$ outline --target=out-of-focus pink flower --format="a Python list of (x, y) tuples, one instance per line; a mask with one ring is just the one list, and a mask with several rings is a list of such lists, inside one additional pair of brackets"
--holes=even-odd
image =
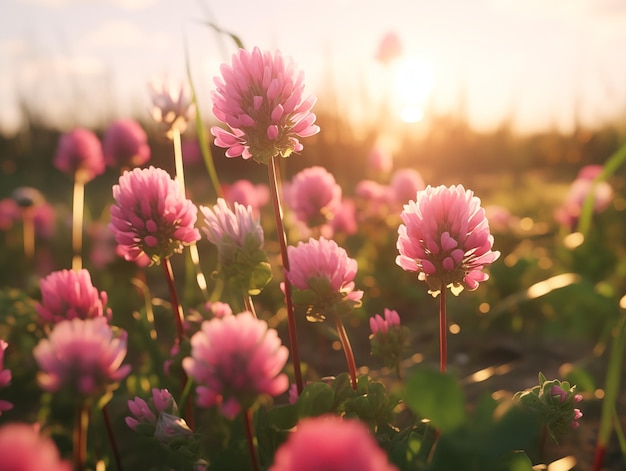
[(488, 275), (482, 271), (485, 266), (495, 261), (501, 252), (491, 250), (493, 245), (493, 237), (490, 233), (484, 209), (480, 205), (480, 199), (461, 185), (429, 187), (417, 193), (415, 201), (411, 200), (404, 207), (401, 217), (403, 224), (399, 226), (397, 246), (400, 254), (396, 259), (396, 263), (405, 270), (418, 272), (420, 280), (427, 281), (431, 294), (436, 295), (443, 289), (450, 286), (455, 295), (463, 288), (473, 290), (477, 288), (480, 282), (488, 279)]
[(393, 32), (389, 32), (383, 36), (376, 54), (375, 58), (384, 64), (388, 64), (402, 55), (402, 44), (397, 34)]
[(111, 123), (105, 132), (102, 145), (104, 157), (106, 164), (111, 167), (135, 167), (143, 165), (150, 159), (151, 153), (150, 148), (147, 143), (147, 135), (139, 123), (131, 119), (119, 119)]
[(103, 291), (99, 292), (93, 285), (89, 271), (85, 269), (78, 270), (65, 270), (55, 271), (40, 281), (40, 286), (42, 301), (35, 306), (42, 319), (46, 322), (54, 324), (64, 320), (94, 318), (104, 316), (110, 321), (111, 311), (106, 305), (108, 300), (107, 293)]
[(391, 191), (389, 187), (372, 180), (362, 180), (356, 185), (355, 193), (358, 219), (362, 221), (372, 219), (385, 219), (389, 212), (390, 194)]
[(599, 165), (586, 165), (581, 168), (578, 173), (576, 178), (584, 180), (592, 180), (596, 178), (603, 170), (603, 166)]
[(384, 334), (395, 328), (400, 326), (400, 318), (397, 311), (384, 308), (384, 318), (378, 314), (370, 318), (369, 322), (371, 331), (374, 336), (380, 332)]
[(56, 216), (54, 207), (46, 201), (32, 208), (33, 210), (32, 216), (36, 235), (42, 239), (49, 239), (53, 237), (55, 233), (55, 228)]
[(152, 116), (155, 121), (165, 126), (169, 137), (171, 137), (173, 129), (177, 129), (181, 134), (186, 131), (188, 122), (192, 119), (195, 113), (195, 106), (192, 101), (190, 88), (187, 82), (183, 81), (177, 82), (168, 78), (162, 78), (160, 79), (155, 79), (148, 84), (152, 100)]
[(131, 171), (125, 171), (119, 180), (119, 184), (113, 186), (113, 195), (115, 202), (111, 207), (111, 220), (110, 227), (118, 244), (126, 247), (125, 259), (130, 261), (138, 259), (145, 254), (155, 263), (175, 252), (181, 252), (184, 245), (188, 245), (200, 239), (200, 232), (194, 227), (197, 217), (197, 207), (183, 193), (178, 183), (174, 181), (166, 171), (152, 167), (145, 169), (136, 168)]
[[(4, 353), (8, 345), (4, 340), (0, 339), (0, 388), (3, 388), (9, 385), (12, 377), (10, 369), (4, 369)], [(1, 412), (9, 410), (13, 408), (13, 404), (8, 401), (0, 400), (0, 416), (3, 413)]]
[(230, 132), (215, 126), (210, 129), (215, 138), (215, 145), (226, 148), (226, 157), (241, 156), (245, 159), (253, 158), (260, 163), (267, 163), (275, 156), (287, 157), (293, 152), (300, 152), (303, 148), (299, 138), (311, 136), (319, 132), (319, 127), (315, 124), (316, 116), (311, 112), (316, 100), (313, 96), (303, 100), (304, 82), (304, 74), (297, 70), (291, 58), (284, 58), (279, 50), (272, 54), (256, 48), (251, 52), (241, 49), (232, 56), (232, 65), (223, 64), (221, 68), (222, 76), (215, 78), (216, 89), (211, 93), (215, 117), (230, 128)]
[(82, 395), (96, 396), (116, 387), (118, 382), (127, 376), (131, 369), (130, 365), (121, 366), (127, 352), (127, 336), (125, 330), (115, 335), (104, 316), (87, 320), (77, 319), (61, 321), (54, 326), (48, 338), (42, 339), (34, 349), (33, 354), (41, 370), (38, 375), (38, 382), (42, 389), (49, 392), (55, 392), (63, 388)]
[(9, 230), (13, 225), (20, 217), (20, 210), (16, 202), (13, 198), (5, 198), (0, 201), (0, 230), (5, 231)]
[(518, 225), (519, 225), (519, 218), (513, 216), (507, 208), (497, 205), (489, 205), (485, 207), (485, 214), (489, 222), (489, 225), (492, 232), (505, 232)]
[(374, 147), (371, 151), (368, 156), (368, 169), (372, 172), (376, 174), (381, 174), (385, 175), (392, 171), (393, 165), (393, 161), (391, 153), (388, 152), (380, 147)]
[(89, 257), (92, 264), (96, 269), (103, 269), (112, 263), (117, 259), (116, 249), (117, 245), (113, 234), (109, 229), (107, 224), (99, 221), (95, 221), (88, 226), (87, 230), (91, 243)]
[(235, 202), (245, 206), (251, 206), (255, 216), (259, 214), (260, 209), (268, 203), (270, 195), (268, 185), (260, 184), (256, 185), (245, 179), (240, 179), (231, 184), (223, 185), (224, 198), (231, 207), (234, 207)]
[(229, 304), (222, 302), (216, 301), (218, 302), (207, 302), (205, 307), (212, 313), (215, 317), (220, 318), (232, 315), (233, 314), (232, 309)]
[(356, 234), (358, 228), (356, 216), (356, 206), (354, 200), (347, 198), (343, 198), (340, 205), (337, 210), (335, 216), (331, 222), (333, 232), (344, 233), (348, 235)]
[(33, 471), (37, 470), (54, 471), (71, 471), (72, 467), (70, 462), (61, 460), (57, 449), (54, 443), (50, 438), (41, 436), (33, 425), (22, 423), (8, 423), (0, 426), (0, 471)]
[(90, 181), (97, 176), (105, 172), (105, 163), (101, 143), (97, 136), (92, 131), (82, 128), (77, 128), (62, 135), (59, 141), (53, 162), (56, 168), (65, 173), (70, 175), (78, 181), (85, 183)]
[(125, 418), (125, 423), (132, 429), (136, 431), (139, 424), (143, 424), (150, 425), (153, 433), (156, 425), (158, 416), (163, 412), (178, 413), (178, 407), (170, 392), (166, 389), (153, 388), (151, 397), (149, 403), (137, 396), (134, 400), (129, 400), (127, 404), (131, 415)]
[(190, 165), (194, 165), (199, 163), (203, 161), (203, 157), (202, 152), (199, 141), (195, 138), (193, 139), (186, 139), (181, 142), (182, 149), (183, 163)]
[(191, 338), (191, 357), (186, 357), (182, 362), (184, 370), (199, 384), (196, 388), (197, 404), (201, 407), (218, 406), (226, 417), (233, 418), (243, 409), (249, 409), (261, 394), (278, 395), (286, 391), (288, 387), (288, 377), (281, 372), (288, 358), (288, 350), (281, 342), (276, 331), (268, 327), (267, 322), (257, 319), (247, 311), (239, 314), (212, 319), (203, 323), (200, 331)]
[(344, 419), (334, 416), (321, 416), (321, 417), (302, 419), (284, 444), (277, 450), (274, 461), (268, 471), (343, 471), (347, 470), (370, 471), (397, 471), (396, 467), (389, 463), (386, 453), (380, 448), (364, 423), (353, 419)]
[[(323, 320), (328, 314), (333, 313), (339, 315), (348, 312), (354, 307), (359, 306), (364, 292), (355, 289), (354, 279), (358, 268), (356, 260), (348, 257), (347, 252), (333, 241), (322, 237), (317, 240), (311, 238), (308, 242), (299, 242), (297, 246), (291, 246), (287, 247), (290, 267), (287, 277), (295, 289), (293, 294), (295, 304), (307, 304), (307, 319), (314, 322)], [(303, 291), (298, 294), (296, 290)]]
[(342, 194), (341, 187), (337, 184), (333, 175), (324, 168), (319, 166), (314, 166), (301, 171), (294, 176), (291, 186), (287, 203), (293, 211), (297, 219), (311, 228), (323, 226), (333, 219), (335, 214), (340, 207)]
[(403, 205), (410, 200), (415, 199), (416, 193), (425, 188), (424, 181), (420, 173), (413, 169), (406, 168), (396, 170), (391, 178), (390, 184), (391, 196), (393, 200), (396, 204)]
[(574, 411), (574, 417), (571, 423), (571, 428), (576, 429), (580, 426), (579, 419), (583, 417), (583, 413), (579, 409), (575, 408)]
[(558, 223), (573, 231), (577, 224), (585, 201), (590, 192), (594, 191), (593, 211), (597, 214), (601, 213), (607, 209), (613, 198), (613, 190), (610, 184), (605, 181), (598, 182), (594, 187), (594, 179), (601, 169), (589, 168), (585, 167), (578, 173), (583, 175), (583, 178), (578, 178), (572, 182), (564, 202), (555, 212), (555, 218)]

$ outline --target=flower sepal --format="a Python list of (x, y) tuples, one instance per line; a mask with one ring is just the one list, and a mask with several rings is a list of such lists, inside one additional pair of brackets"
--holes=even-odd
[(308, 281), (309, 288), (304, 290), (294, 288), (292, 294), (293, 301), (296, 306), (305, 307), (306, 311), (306, 317), (309, 322), (321, 322), (331, 315), (335, 315), (341, 317), (348, 315), (352, 310), (361, 306), (362, 291), (358, 291), (338, 292), (332, 288), (330, 279), (323, 277), (311, 277)]

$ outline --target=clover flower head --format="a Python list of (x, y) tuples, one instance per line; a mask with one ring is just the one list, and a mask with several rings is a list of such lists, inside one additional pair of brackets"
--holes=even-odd
[(484, 209), (480, 205), (480, 199), (474, 196), (472, 191), (454, 185), (450, 187), (441, 186), (435, 187), (428, 186), (425, 190), (417, 191), (416, 200), (405, 205), (401, 215), (402, 223), (399, 228), (397, 246), (400, 254), (396, 259), (396, 263), (405, 270), (418, 272), (418, 279), (428, 282), (429, 292), (435, 296), (443, 289), (450, 287), (455, 295), (464, 289), (475, 290), (479, 283), (488, 279), (488, 275), (482, 271), (484, 267), (495, 261), (501, 253), (497, 251), (492, 251), (493, 241)]
[(224, 185), (225, 200), (232, 208), (236, 202), (244, 206), (251, 206), (253, 211), (254, 215), (258, 215), (261, 208), (266, 205), (269, 201), (270, 194), (267, 185), (261, 184), (254, 184), (246, 179), (240, 179), (229, 185)]
[(218, 247), (219, 274), (227, 280), (252, 294), (257, 294), (271, 280), (271, 271), (267, 257), (263, 249), (264, 241), (264, 234), (258, 217), (255, 217), (251, 206), (244, 206), (235, 202), (233, 211), (223, 198), (218, 198), (217, 203), (212, 209), (201, 205), (200, 209), (205, 218), (205, 225), (203, 229), (209, 241)]
[(296, 219), (312, 228), (325, 225), (333, 219), (341, 204), (342, 192), (333, 175), (321, 166), (314, 166), (301, 171), (294, 176), (290, 187), (288, 204), (294, 212)]
[(399, 204), (403, 204), (409, 200), (413, 199), (418, 191), (423, 190), (425, 186), (424, 180), (419, 172), (410, 168), (403, 168), (395, 171), (391, 177), (389, 187), (391, 194), (390, 196), (394, 203)]
[(353, 235), (357, 233), (358, 229), (356, 214), (356, 205), (353, 199), (347, 198), (342, 198), (341, 203), (334, 217), (331, 222), (333, 232), (342, 233), (349, 235)]
[(214, 79), (216, 89), (212, 92), (213, 112), (216, 118), (229, 127), (230, 132), (215, 126), (210, 129), (215, 138), (215, 145), (226, 148), (226, 157), (241, 156), (245, 159), (252, 159), (266, 164), (275, 156), (287, 157), (303, 149), (300, 138), (311, 136), (319, 132), (319, 127), (315, 124), (316, 116), (311, 111), (316, 101), (313, 96), (303, 100), (304, 82), (304, 74), (297, 69), (292, 59), (284, 56), (278, 50), (274, 54), (254, 48), (252, 52), (241, 49), (233, 55), (231, 65), (223, 64), (221, 68), (222, 76)]
[(277, 450), (274, 461), (268, 471), (313, 471), (317, 470), (334, 471), (352, 470), (367, 471), (397, 471), (396, 467), (389, 463), (387, 455), (379, 446), (364, 423), (353, 419), (345, 419), (335, 416), (328, 415), (312, 418), (307, 418), (299, 421), (295, 430)]
[(186, 357), (183, 361), (183, 368), (196, 383), (197, 404), (201, 407), (218, 406), (225, 417), (233, 418), (242, 410), (251, 407), (260, 395), (265, 394), (276, 396), (286, 391), (288, 387), (288, 377), (281, 372), (288, 358), (288, 351), (279, 338), (276, 330), (269, 328), (266, 322), (256, 318), (249, 311), (203, 322), (201, 330), (191, 337), (191, 357)]
[(389, 32), (384, 35), (380, 43), (375, 58), (383, 64), (388, 64), (402, 55), (402, 44), (397, 34), (393, 32)]
[(378, 314), (370, 318), (369, 322), (371, 331), (373, 335), (380, 333), (384, 334), (388, 333), (390, 329), (393, 329), (400, 326), (400, 318), (397, 311), (384, 308), (384, 318)]
[(368, 166), (369, 170), (377, 174), (382, 174), (386, 175), (391, 171), (393, 167), (393, 163), (392, 154), (384, 149), (376, 145), (370, 152), (368, 156)]
[[(8, 345), (4, 340), (0, 339), (0, 388), (3, 388), (9, 385), (12, 377), (10, 369), (4, 369), (4, 353)], [(0, 416), (3, 413), (1, 412), (9, 410), (13, 408), (13, 404), (8, 401), (0, 400)]]
[(121, 331), (117, 336), (104, 317), (83, 320), (77, 318), (59, 322), (53, 328), (48, 338), (42, 339), (34, 349), (33, 354), (39, 366), (38, 382), (42, 389), (49, 392), (56, 392), (62, 388), (86, 396), (96, 396), (116, 387), (118, 382), (130, 373), (130, 365), (121, 366), (127, 351), (127, 332)]
[(392, 191), (390, 187), (377, 182), (373, 180), (366, 179), (359, 182), (356, 186), (355, 191), (357, 214), (359, 220), (367, 220), (371, 219), (378, 220), (384, 220), (387, 216), (389, 212), (389, 205), (391, 201), (391, 197)]
[(115, 202), (111, 207), (111, 220), (110, 227), (118, 244), (125, 247), (125, 259), (131, 261), (139, 259), (144, 253), (155, 263), (175, 252), (181, 252), (184, 245), (188, 245), (200, 239), (200, 232), (194, 227), (197, 217), (197, 209), (193, 202), (187, 199), (179, 186), (165, 170), (152, 167), (145, 169), (136, 168), (131, 171), (125, 171), (119, 179), (119, 184), (113, 186), (113, 195)]
[(71, 176), (84, 183), (90, 181), (97, 176), (105, 172), (105, 163), (101, 143), (97, 136), (92, 131), (82, 128), (77, 128), (62, 135), (58, 143), (53, 163), (61, 171), (71, 175)]
[(571, 184), (564, 201), (556, 210), (554, 216), (557, 222), (568, 229), (574, 231), (580, 217), (584, 203), (588, 195), (593, 191), (593, 213), (598, 214), (604, 212), (609, 206), (614, 197), (614, 193), (610, 184), (606, 181), (594, 182), (594, 178), (601, 172), (602, 167), (598, 166), (586, 166), (579, 171), (579, 175)]
[(151, 392), (151, 397), (147, 403), (143, 398), (137, 397), (128, 401), (128, 407), (131, 414), (124, 419), (127, 426), (135, 431), (143, 432), (143, 434), (152, 435), (154, 434), (158, 418), (160, 414), (165, 412), (173, 414), (178, 414), (178, 407), (171, 393), (166, 389), (153, 388)]
[(190, 88), (186, 81), (181, 81), (178, 82), (166, 77), (152, 80), (148, 85), (152, 101), (152, 106), (151, 113), (154, 121), (165, 126), (167, 130), (167, 134), (170, 138), (174, 129), (177, 129), (181, 134), (186, 131), (188, 122), (192, 119), (195, 113), (195, 106), (192, 101)]
[(384, 316), (377, 314), (369, 319), (370, 328), (372, 333), (370, 336), (371, 352), (372, 355), (382, 358), (387, 367), (397, 367), (399, 362), (408, 349), (408, 341), (409, 331), (407, 327), (401, 325), (400, 317), (397, 311), (384, 308)]
[(299, 242), (297, 246), (291, 246), (287, 247), (290, 266), (287, 276), (294, 288), (294, 304), (307, 306), (307, 320), (314, 322), (321, 321), (330, 313), (340, 315), (348, 313), (351, 309), (360, 305), (363, 292), (355, 289), (354, 279), (358, 268), (356, 260), (348, 257), (347, 252), (334, 241), (322, 237), (318, 240), (312, 238), (307, 242)]
[(38, 433), (35, 426), (24, 423), (14, 422), (0, 426), (0, 455), (2, 459), (0, 470), (22, 470), (71, 471), (72, 467), (71, 462), (62, 460), (53, 440)]
[(12, 227), (15, 222), (19, 220), (20, 216), (20, 210), (16, 202), (13, 198), (4, 198), (0, 200), (0, 230), (4, 231), (8, 231)]
[(148, 146), (146, 133), (137, 121), (130, 119), (119, 119), (112, 122), (106, 130), (104, 134), (102, 145), (105, 162), (109, 167), (135, 167), (143, 165), (150, 159), (151, 155), (150, 147)]
[(53, 272), (40, 281), (40, 286), (42, 301), (35, 306), (43, 322), (54, 324), (63, 320), (95, 318), (105, 316), (109, 321), (111, 317), (111, 309), (106, 307), (108, 299), (107, 293), (103, 291), (99, 292), (93, 285), (89, 271), (85, 269), (78, 270), (61, 270)]

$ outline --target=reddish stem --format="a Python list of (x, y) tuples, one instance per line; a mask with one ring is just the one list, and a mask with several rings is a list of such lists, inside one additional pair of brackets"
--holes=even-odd
[(253, 471), (260, 471), (257, 455), (256, 448), (254, 443), (254, 439), (253, 422), (251, 409), (245, 410), (243, 415), (248, 448), (252, 465)]
[(440, 372), (445, 373), (447, 366), (447, 331), (446, 308), (446, 286), (442, 283), (440, 294), (440, 307), (439, 320), (440, 342)]
[(603, 465), (606, 452), (606, 446), (602, 445), (598, 445), (595, 451), (592, 469), (592, 471), (599, 471), (601, 470)]
[(342, 347), (343, 348), (348, 366), (349, 373), (350, 375), (352, 388), (355, 390), (357, 389), (356, 366), (355, 360), (352, 348), (344, 326), (339, 316), (336, 315), (335, 318), (336, 325)]
[(87, 401), (81, 401), (77, 409), (75, 420), (74, 433), (73, 453), (74, 455), (74, 471), (82, 471), (85, 469), (87, 452), (87, 432), (89, 420), (89, 406)]
[(292, 302), (291, 285), (288, 275), (290, 269), (287, 250), (287, 242), (283, 222), (283, 214), (278, 189), (279, 174), (275, 161), (277, 157), (273, 157), (268, 164), (268, 174), (277, 230), (277, 235), (280, 247), (284, 273), (284, 284), (285, 300), (287, 311), (289, 340), (296, 384), (298, 395), (303, 391), (303, 383), (301, 371), (299, 350), (298, 345), (295, 315)]
[(107, 433), (112, 449), (114, 457), (118, 471), (122, 471), (121, 459), (119, 451), (111, 423), (110, 416), (107, 409), (106, 405), (101, 408)]

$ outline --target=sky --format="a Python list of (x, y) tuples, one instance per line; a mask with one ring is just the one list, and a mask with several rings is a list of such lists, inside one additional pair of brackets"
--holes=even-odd
[[(204, 116), (210, 118), (210, 90), (222, 62), (228, 62), (236, 46), (227, 36), (217, 34), (205, 24), (209, 21), (238, 36), (247, 48), (279, 49), (305, 71), (307, 92), (318, 97), (317, 107), (329, 107), (353, 118), (374, 119), (386, 103), (399, 121), (407, 105), (417, 106), (427, 113), (463, 113), (477, 130), (491, 130), (507, 119), (522, 133), (550, 129), (571, 130), (577, 121), (590, 127), (626, 119), (626, 0), (392, 0), (378, 1), (356, 0), (220, 0), (2, 0), (0, 7), (0, 132), (11, 133), (20, 125), (24, 108), (41, 112), (58, 127), (99, 125), (112, 115), (135, 115), (149, 108), (148, 81), (163, 74), (175, 79), (186, 78), (186, 55)], [(402, 56), (388, 66), (374, 59), (383, 36), (393, 32), (402, 44)]]

